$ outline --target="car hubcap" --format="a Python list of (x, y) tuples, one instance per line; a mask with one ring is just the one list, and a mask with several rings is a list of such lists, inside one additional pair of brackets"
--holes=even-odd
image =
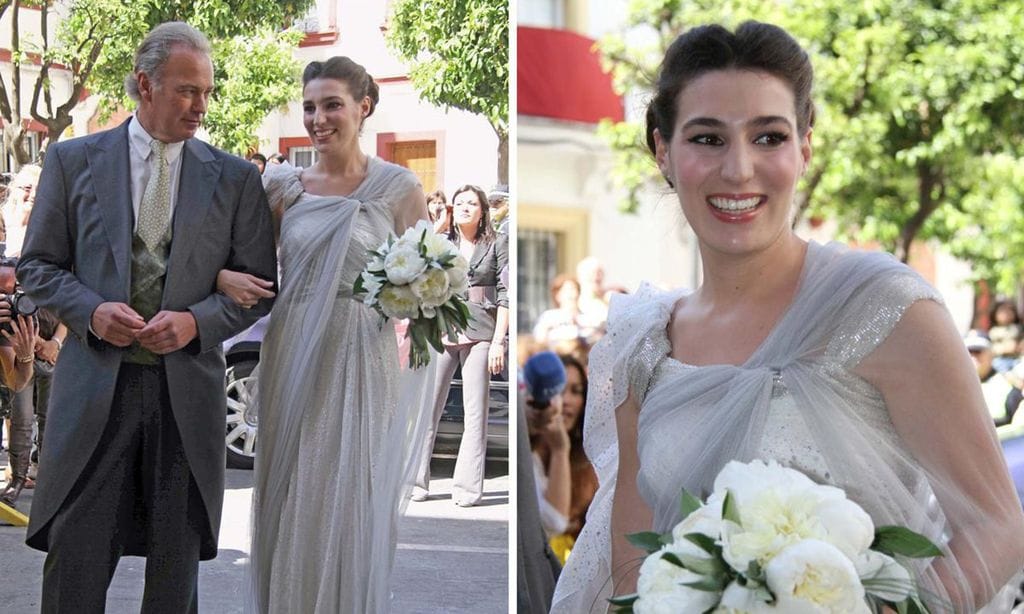
[(250, 376), (234, 379), (229, 372), (229, 382), (226, 387), (227, 405), (227, 424), (226, 445), (234, 452), (248, 456), (254, 456), (257, 436), (258, 417), (257, 410), (253, 402), (256, 383), (256, 378)]

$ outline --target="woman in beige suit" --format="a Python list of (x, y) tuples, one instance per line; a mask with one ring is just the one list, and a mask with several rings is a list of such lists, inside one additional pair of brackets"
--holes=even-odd
[(444, 408), (452, 378), (458, 366), (462, 365), (464, 413), (464, 428), (453, 477), (452, 498), (456, 505), (467, 507), (477, 504), (483, 496), (483, 487), (490, 374), (500, 374), (505, 367), (506, 339), (508, 328), (508, 301), (506, 288), (499, 275), (508, 264), (508, 236), (492, 229), (487, 196), (478, 186), (464, 185), (453, 193), (453, 216), (449, 237), (458, 247), (469, 263), (469, 305), (471, 316), (470, 326), (453, 345), (448, 343), (438, 363), (433, 420), (429, 425), (412, 500), (423, 501), (429, 494), (430, 461), (437, 425)]

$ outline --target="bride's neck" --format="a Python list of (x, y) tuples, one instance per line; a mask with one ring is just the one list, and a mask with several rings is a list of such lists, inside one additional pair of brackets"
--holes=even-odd
[(333, 154), (322, 154), (316, 164), (319, 171), (328, 176), (339, 177), (350, 177), (362, 175), (367, 168), (368, 156), (356, 147), (343, 153)]
[(788, 234), (772, 245), (757, 253), (738, 255), (712, 253), (708, 250), (702, 250), (703, 282), (697, 293), (702, 301), (713, 305), (726, 306), (749, 301), (756, 301), (763, 297), (772, 297), (794, 289), (800, 277), (808, 244), (794, 234)]

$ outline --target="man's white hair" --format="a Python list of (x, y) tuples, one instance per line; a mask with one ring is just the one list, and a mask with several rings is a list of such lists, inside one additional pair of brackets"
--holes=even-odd
[(137, 102), (140, 100), (137, 75), (144, 72), (154, 83), (159, 83), (161, 70), (175, 47), (183, 47), (209, 55), (211, 54), (211, 44), (204, 34), (187, 23), (181, 22), (168, 22), (159, 25), (149, 32), (136, 51), (133, 70), (125, 79), (125, 88), (128, 95)]

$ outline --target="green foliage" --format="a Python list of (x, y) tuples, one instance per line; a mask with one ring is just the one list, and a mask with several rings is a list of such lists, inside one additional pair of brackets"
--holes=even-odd
[[(716, 22), (731, 28), (750, 18), (783, 26), (809, 51), (815, 68), (817, 116), (813, 137), (814, 158), (796, 196), (801, 215), (837, 220), (842, 238), (875, 241), (905, 259), (912, 239), (945, 241), (954, 254), (974, 262), (976, 274), (995, 280), (1000, 291), (1010, 292), (1018, 282), (1024, 261), (1024, 224), (1024, 171), (1024, 42), (1017, 34), (1024, 26), (1024, 5), (993, 0), (858, 0), (810, 0), (781, 3), (776, 0), (632, 0), (625, 30), (599, 42), (620, 92), (649, 90), (664, 50), (677, 34), (696, 24)], [(624, 209), (636, 212), (644, 185), (664, 185), (644, 146), (639, 122), (600, 127), (618, 157), (614, 178), (628, 192)]]
[(304, 34), (296, 30), (274, 31), (268, 28), (256, 35), (238, 36), (216, 42), (214, 51), (215, 79), (217, 92), (204, 121), (212, 142), (223, 149), (242, 155), (255, 144), (254, 134), (271, 110), (286, 106), (289, 101), (298, 99), (301, 94), (300, 63), (294, 59), (293, 52)]
[[(291, 55), (302, 35), (294, 32), (280, 32), (282, 26), (301, 14), (312, 4), (312, 0), (167, 0), (138, 2), (131, 0), (73, 0), (57, 8), (62, 19), (59, 26), (49, 25), (48, 47), (41, 41), (26, 40), (26, 50), (42, 53), (44, 60), (63, 65), (71, 70), (76, 90), (68, 99), (40, 105), (33, 115), (50, 127), (49, 139), (56, 138), (68, 123), (67, 114), (79, 101), (83, 89), (101, 97), (102, 107), (107, 112), (119, 106), (133, 106), (124, 92), (123, 81), (132, 68), (134, 51), (147, 32), (159, 23), (175, 20), (186, 21), (204, 32), (213, 42), (218, 96), (211, 104), (207, 125), (214, 143), (240, 153), (255, 143), (255, 131), (267, 113), (284, 104), (297, 93), (297, 66)], [(51, 101), (50, 82), (44, 78), (38, 83), (44, 100)], [(36, 88), (36, 82), (28, 82), (21, 87)], [(5, 92), (13, 100), (18, 92)]]
[(397, 0), (393, 6), (387, 38), (389, 44), (403, 60), (410, 63), (410, 79), (424, 100), (436, 105), (460, 109), (486, 117), (500, 138), (508, 135), (509, 48), (508, 0)]

